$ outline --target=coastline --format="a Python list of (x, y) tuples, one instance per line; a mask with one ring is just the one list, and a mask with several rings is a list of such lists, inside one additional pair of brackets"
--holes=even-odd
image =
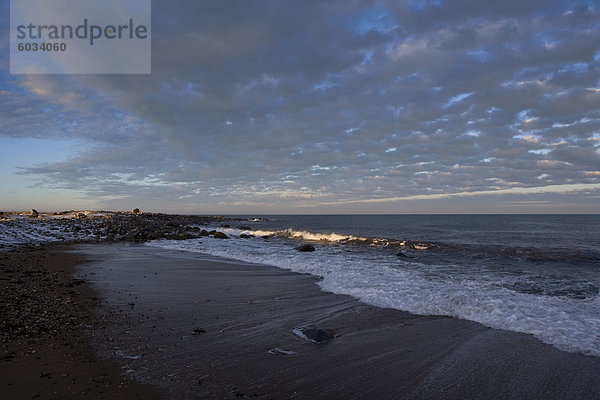
[[(319, 278), (263, 264), (253, 264), (201, 253), (155, 248), (138, 243), (160, 238), (174, 240), (193, 238), (219, 243), (214, 231), (207, 232), (198, 225), (217, 225), (230, 234), (237, 232), (222, 222), (244, 223), (242, 218), (182, 216), (178, 215), (91, 212), (83, 213), (4, 216), (0, 244), (0, 288), (2, 292), (2, 356), (0, 360), (0, 385), (10, 398), (45, 398), (85, 396), (96, 398), (301, 398), (450, 398), (512, 398), (585, 399), (600, 398), (600, 358), (561, 351), (527, 334), (492, 329), (475, 322), (440, 316), (420, 316), (401, 311), (370, 306), (350, 296), (325, 292), (318, 287)], [(298, 328), (320, 329), (335, 338), (316, 345), (297, 336)]]
[[(419, 316), (396, 310), (373, 307), (347, 296), (323, 292), (316, 284), (316, 278), (262, 265), (249, 264), (205, 255), (153, 250), (141, 244), (76, 245), (73, 249), (99, 261), (79, 265), (79, 276), (93, 283), (105, 300), (103, 308), (118, 318), (94, 339), (102, 356), (112, 355), (131, 375), (160, 387), (168, 398), (432, 398), (510, 398), (591, 399), (600, 397), (600, 359), (580, 354), (563, 352), (541, 342), (530, 335), (488, 328), (474, 322), (439, 316)], [(335, 334), (333, 340), (317, 344), (302, 339), (292, 332), (298, 327), (319, 328)]]

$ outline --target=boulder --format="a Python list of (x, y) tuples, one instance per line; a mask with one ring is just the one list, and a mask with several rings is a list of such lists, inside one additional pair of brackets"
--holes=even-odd
[(139, 208), (135, 208), (132, 210), (132, 214), (138, 214), (140, 213), (140, 209)]
[(315, 343), (320, 343), (328, 341), (334, 339), (334, 332), (328, 329), (316, 328), (294, 328), (293, 333), (306, 340)]
[(86, 218), (86, 214), (85, 214), (81, 212), (77, 214), (77, 218), (80, 219), (84, 219)]
[(227, 239), (229, 238), (225, 233), (216, 231), (214, 234), (214, 238), (223, 239)]
[(183, 240), (192, 239), (196, 237), (192, 234), (192, 233), (186, 231), (179, 233), (177, 236), (177, 240)]
[(240, 236), (240, 238), (245, 238), (245, 239), (254, 237), (254, 235), (250, 235), (243, 233)]
[(304, 244), (295, 248), (295, 250), (302, 252), (310, 252), (315, 251), (315, 247), (309, 244)]
[(203, 229), (200, 232), (200, 236), (209, 236), (209, 232), (207, 230)]
[(38, 211), (32, 208), (31, 211), (31, 217), (36, 218), (40, 215), (39, 214)]

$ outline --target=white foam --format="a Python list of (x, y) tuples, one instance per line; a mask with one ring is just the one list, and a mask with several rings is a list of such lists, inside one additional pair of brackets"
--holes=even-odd
[[(233, 236), (230, 240), (221, 240), (208, 237), (197, 240), (175, 241), (152, 241), (148, 245), (163, 248), (198, 252), (250, 262), (276, 266), (280, 268), (324, 277), (319, 283), (323, 290), (349, 295), (375, 306), (398, 309), (421, 315), (446, 315), (478, 322), (490, 327), (532, 334), (543, 341), (563, 350), (580, 352), (600, 357), (600, 301), (597, 296), (592, 299), (576, 299), (564, 297), (552, 297), (518, 292), (507, 288), (507, 284), (515, 280), (515, 276), (505, 272), (488, 269), (483, 266), (479, 270), (459, 265), (426, 265), (409, 260), (401, 259), (376, 249), (366, 252), (347, 252), (344, 247), (315, 243), (316, 252), (302, 253), (293, 250), (294, 244), (285, 240), (239, 239)], [(233, 235), (242, 231), (228, 228), (227, 233)], [(268, 231), (252, 231), (257, 237)]]
[(298, 231), (291, 228), (284, 230), (275, 231), (265, 230), (252, 230), (240, 231), (232, 228), (228, 228), (224, 230), (224, 232), (237, 233), (249, 233), (258, 236), (270, 236), (283, 237), (302, 240), (315, 241), (340, 242), (358, 240), (366, 241), (371, 239), (367, 238), (340, 234), (334, 232), (330, 233), (321, 233), (305, 231)]

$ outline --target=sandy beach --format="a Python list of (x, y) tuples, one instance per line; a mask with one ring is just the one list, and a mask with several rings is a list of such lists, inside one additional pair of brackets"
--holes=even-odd
[[(369, 306), (350, 297), (323, 292), (316, 284), (317, 277), (292, 273), (272, 267), (248, 264), (197, 254), (158, 250), (135, 244), (72, 245), (71, 250), (92, 260), (77, 267), (77, 279), (85, 279), (101, 296), (100, 315), (109, 316), (109, 322), (92, 332), (92, 344), (102, 357), (112, 357), (127, 374), (156, 387), (168, 398), (330, 398), (499, 399), (591, 399), (600, 397), (600, 359), (580, 354), (563, 352), (541, 342), (530, 335), (487, 328), (477, 323), (447, 317), (417, 316), (400, 311)], [(332, 333), (334, 339), (317, 344), (304, 340), (292, 332), (297, 327), (320, 328)]]
[(84, 259), (80, 256), (65, 252), (65, 246), (48, 245), (43, 247), (26, 247), (10, 252), (0, 252), (1, 333), (0, 376), (0, 391), (3, 399), (73, 399), (77, 398), (106, 399), (150, 399), (161, 398), (159, 392), (149, 385), (144, 385), (123, 374), (120, 365), (110, 360), (100, 358), (89, 344), (89, 331), (105, 323), (97, 316), (98, 294), (87, 282), (74, 279), (73, 274), (75, 265)]

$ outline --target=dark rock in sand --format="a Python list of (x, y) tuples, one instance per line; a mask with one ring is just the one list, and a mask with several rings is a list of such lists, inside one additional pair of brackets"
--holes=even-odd
[(218, 232), (218, 231), (214, 233), (214, 238), (223, 239), (228, 239), (229, 237), (225, 234), (222, 232)]
[(78, 213), (77, 216), (78, 219), (85, 219), (87, 217), (86, 214), (82, 213)]
[(204, 229), (203, 228), (200, 232), (200, 236), (209, 236), (209, 232)]
[(212, 230), (207, 233), (210, 235), (214, 235), (217, 231), (216, 230)]
[(140, 213), (140, 209), (139, 208), (135, 208), (132, 210), (132, 214), (138, 214)]
[(264, 239), (268, 239), (271, 237), (269, 235), (260, 236)]
[(197, 328), (193, 330), (193, 333), (198, 334), (202, 333), (206, 333), (206, 330), (201, 328)]
[(293, 332), (304, 339), (316, 343), (320, 343), (328, 341), (334, 339), (334, 335), (332, 331), (326, 329), (316, 328), (295, 328)]
[(31, 211), (31, 217), (36, 218), (40, 215), (39, 214), (38, 211), (32, 208)]
[(254, 235), (250, 235), (242, 233), (240, 236), (240, 238), (245, 238), (245, 239), (254, 237)]
[(309, 244), (304, 244), (295, 248), (295, 250), (302, 252), (310, 252), (315, 251), (315, 247)]

